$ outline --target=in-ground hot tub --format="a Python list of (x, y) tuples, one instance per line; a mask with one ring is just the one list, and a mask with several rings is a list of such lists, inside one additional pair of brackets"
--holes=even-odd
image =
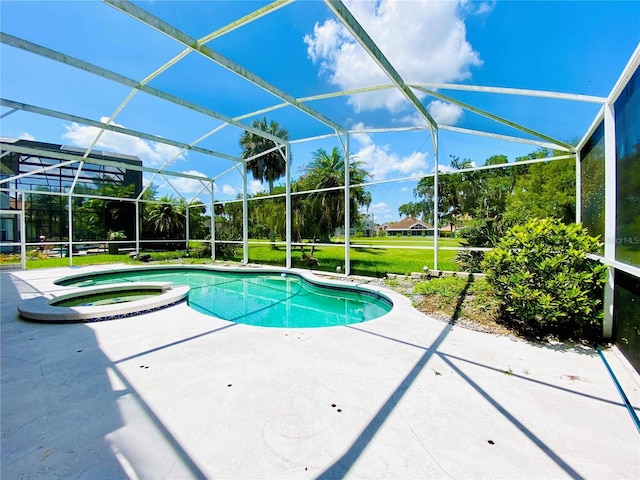
[(37, 297), (23, 301), (18, 307), (18, 311), (21, 317), (29, 321), (58, 323), (91, 322), (129, 317), (162, 309), (183, 301), (187, 298), (190, 288), (184, 285), (176, 286), (171, 282), (126, 282), (80, 288), (63, 291), (51, 298)]

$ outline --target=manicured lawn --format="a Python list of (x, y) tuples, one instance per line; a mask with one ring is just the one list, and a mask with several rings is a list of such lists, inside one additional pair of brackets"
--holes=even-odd
[[(96, 255), (79, 255), (73, 257), (73, 265), (78, 266), (117, 263), (127, 263), (131, 261), (128, 254), (111, 255), (109, 254), (98, 254)], [(44, 268), (69, 267), (69, 257), (51, 257), (53, 258), (33, 259), (27, 259), (27, 269)]]
[[(433, 247), (433, 239), (428, 237), (377, 237), (375, 238), (351, 238), (351, 245), (367, 245), (363, 247), (352, 247), (350, 251), (352, 274), (379, 277), (383, 277), (386, 273), (409, 274), (413, 272), (422, 272), (424, 265), (433, 270), (433, 250), (415, 248), (411, 247)], [(253, 244), (249, 246), (249, 262), (260, 264), (285, 266), (286, 247), (282, 244), (272, 250), (267, 240), (258, 240), (261, 244)], [(343, 239), (337, 239), (332, 246), (315, 247), (314, 255), (319, 264), (312, 269), (335, 272), (339, 265), (344, 272), (344, 246), (337, 241)], [(73, 256), (73, 266), (131, 262), (128, 254), (115, 255), (99, 254), (97, 255)], [(69, 266), (69, 258), (57, 258), (27, 259), (27, 269), (48, 268)], [(439, 250), (438, 269), (457, 271), (458, 267), (453, 260), (456, 251)], [(174, 258), (183, 258), (185, 251), (178, 252), (157, 252), (152, 254), (155, 261), (168, 261)], [(293, 264), (294, 268), (311, 268), (302, 258), (300, 247), (292, 247)], [(440, 238), (439, 243), (440, 247), (452, 247), (460, 245), (458, 239)], [(206, 262), (206, 259), (181, 259), (186, 263), (197, 263)], [(239, 248), (235, 257), (229, 260), (242, 261), (242, 249)], [(376, 248), (384, 244), (390, 245), (395, 248)], [(305, 247), (306, 255), (310, 254), (310, 247)]]
[[(434, 269), (433, 256), (433, 250), (410, 248), (433, 246), (433, 239), (420, 237), (388, 237), (386, 238), (356, 238), (351, 241), (352, 245), (367, 245), (372, 247), (352, 247), (350, 251), (352, 274), (378, 277), (382, 277), (387, 273), (409, 274), (413, 272), (422, 272), (424, 266)], [(344, 245), (315, 247), (314, 256), (318, 261), (318, 266), (313, 269), (334, 272), (339, 265), (344, 271)], [(274, 251), (265, 241), (265, 245), (249, 245), (249, 262), (256, 263), (285, 266), (285, 245), (279, 245)], [(458, 267), (453, 260), (456, 252), (447, 250), (439, 250), (438, 269), (458, 271)], [(293, 266), (297, 268), (310, 268), (301, 258), (300, 246), (292, 249)], [(439, 246), (444, 247), (459, 246), (459, 240), (444, 238), (439, 240)], [(383, 244), (387, 244), (398, 248), (373, 248)], [(234, 260), (240, 261), (243, 257), (240, 249)], [(305, 253), (310, 254), (310, 247), (305, 247)]]

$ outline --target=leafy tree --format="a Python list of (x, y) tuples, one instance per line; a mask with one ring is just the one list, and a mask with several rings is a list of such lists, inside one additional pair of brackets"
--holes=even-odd
[[(466, 212), (476, 218), (493, 219), (497, 218), (503, 214), (505, 210), (507, 202), (512, 193), (517, 176), (517, 173), (514, 167), (507, 167), (473, 172), (472, 178), (468, 179), (474, 190), (474, 195), (467, 205)], [(508, 158), (504, 155), (493, 155), (486, 160), (484, 166), (508, 164)]]
[[(575, 171), (575, 159), (567, 159), (529, 165), (526, 173), (518, 176), (513, 189), (513, 194), (508, 197), (505, 212), (505, 219), (513, 223), (519, 223), (532, 218), (540, 218), (551, 217), (560, 219), (564, 223), (570, 223), (575, 222), (576, 214), (575, 204), (576, 200)], [(536, 154), (548, 156), (549, 152), (542, 150)], [(517, 160), (529, 159), (529, 156)]]
[[(85, 198), (75, 206), (74, 232), (76, 237), (85, 238), (94, 240), (107, 238), (108, 231), (124, 231), (129, 238), (135, 238), (135, 224), (132, 220), (135, 215), (135, 206), (133, 202), (96, 198)], [(117, 183), (115, 179), (108, 175), (104, 175), (99, 180), (97, 188), (76, 188), (76, 192), (90, 195), (128, 199), (132, 198), (135, 193), (135, 184), (123, 185)]]
[[(461, 219), (466, 213), (469, 198), (474, 190), (474, 186), (472, 172), (464, 172), (466, 173), (441, 175), (438, 179), (438, 221), (440, 225), (446, 223), (454, 227), (460, 224)], [(432, 221), (433, 217), (434, 198), (434, 177), (426, 177), (420, 180), (414, 191), (414, 195), (419, 201), (400, 206), (404, 212), (410, 213), (410, 216), (418, 217), (425, 221)], [(467, 159), (461, 160), (457, 157), (452, 156), (451, 167), (456, 170), (472, 167), (472, 162)]]
[[(237, 241), (242, 240), (243, 218), (242, 202), (232, 202), (234, 203), (218, 204), (214, 208), (215, 214), (215, 235), (216, 239), (221, 239)], [(240, 199), (242, 195), (240, 194), (235, 198)]]
[(31, 193), (26, 196), (25, 205), (27, 232), (27, 241), (33, 242), (37, 240), (39, 236), (43, 234), (50, 239), (54, 237), (61, 239), (66, 236), (68, 229), (67, 199), (63, 196), (47, 194), (43, 192), (53, 192), (60, 191), (49, 187), (39, 186), (35, 190), (42, 193)]
[(405, 204), (400, 205), (398, 209), (398, 213), (401, 217), (405, 216), (406, 217), (410, 217), (415, 218), (421, 216), (422, 211), (426, 208), (416, 202), (410, 202)]
[[(249, 205), (249, 209), (250, 213), (249, 222), (250, 235), (259, 236), (269, 235), (273, 242), (276, 236), (280, 235), (281, 240), (285, 240), (285, 227), (286, 219), (285, 200), (282, 196), (277, 198), (270, 198), (252, 201)], [(272, 189), (272, 194), (283, 194), (287, 189), (283, 186), (277, 186)], [(260, 192), (253, 196), (254, 199), (263, 197), (268, 194)], [(273, 232), (273, 237), (270, 236)]]
[(189, 236), (193, 239), (202, 239), (209, 238), (210, 233), (206, 223), (210, 217), (206, 214), (206, 207), (198, 202), (191, 202), (189, 205)]

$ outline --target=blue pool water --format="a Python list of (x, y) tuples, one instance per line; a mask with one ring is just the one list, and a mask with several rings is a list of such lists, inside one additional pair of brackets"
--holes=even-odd
[(191, 288), (188, 299), (189, 306), (200, 312), (230, 321), (266, 327), (304, 328), (344, 325), (362, 322), (378, 318), (391, 310), (392, 304), (387, 298), (377, 293), (356, 288), (330, 286), (314, 283), (292, 273), (236, 272), (223, 272), (210, 269), (188, 268), (148, 268), (144, 270), (125, 270), (68, 277), (55, 282), (59, 284), (79, 287), (124, 282), (157, 281), (172, 282), (176, 285), (187, 285)]

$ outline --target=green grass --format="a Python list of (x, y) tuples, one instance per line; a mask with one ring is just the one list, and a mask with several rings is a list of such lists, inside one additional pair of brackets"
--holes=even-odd
[(493, 288), (484, 277), (470, 279), (457, 277), (442, 277), (420, 281), (414, 285), (411, 293), (425, 296), (415, 307), (427, 314), (442, 314), (454, 321), (462, 320), (469, 321), (487, 331), (506, 334), (510, 331), (503, 325), (498, 323), (500, 302)]
[[(351, 244), (377, 245), (388, 244), (403, 248), (369, 248), (351, 247), (351, 274), (378, 277), (383, 277), (386, 273), (409, 274), (413, 272), (422, 272), (424, 265), (433, 270), (433, 250), (423, 250), (410, 248), (414, 246), (433, 246), (433, 239), (429, 237), (376, 237), (372, 238), (351, 238)], [(249, 262), (270, 265), (285, 266), (286, 251), (284, 245), (279, 245), (276, 249), (272, 249), (267, 240), (250, 240), (261, 244), (249, 246)], [(320, 263), (312, 269), (335, 272), (338, 265), (344, 270), (344, 245), (336, 242), (335, 246), (317, 247), (313, 255)], [(130, 259), (128, 254), (115, 255), (99, 254), (99, 255), (73, 256), (73, 266), (136, 262)], [(63, 267), (69, 266), (69, 258), (55, 258), (27, 259), (27, 269)], [(153, 260), (158, 262), (179, 259), (183, 263), (206, 263), (209, 259), (184, 258), (185, 251), (151, 253)], [(456, 252), (440, 250), (438, 269), (457, 271), (458, 267), (453, 260)], [(300, 247), (293, 247), (292, 252), (292, 263), (295, 268), (310, 268), (301, 258)], [(440, 246), (456, 246), (460, 243), (457, 239), (443, 238), (438, 241)], [(238, 248), (237, 254), (229, 260), (242, 261), (242, 249)], [(305, 247), (305, 253), (310, 254), (310, 247)], [(198, 246), (195, 242), (192, 248)]]
[[(383, 277), (386, 273), (409, 274), (413, 272), (422, 272), (425, 265), (433, 270), (433, 250), (423, 250), (410, 248), (414, 246), (433, 246), (433, 239), (428, 237), (377, 237), (373, 238), (356, 238), (351, 240), (351, 244), (374, 245), (388, 244), (404, 248), (368, 248), (352, 247), (350, 253), (352, 274), (377, 277)], [(267, 241), (259, 241), (265, 245), (249, 245), (249, 262), (262, 264), (284, 266), (286, 253), (284, 245), (278, 245), (277, 249), (272, 249)], [(335, 272), (338, 265), (344, 270), (344, 245), (337, 244), (333, 246), (316, 247), (314, 254), (319, 263), (314, 269)], [(456, 251), (439, 250), (438, 269), (455, 271), (459, 270), (453, 259)], [(294, 247), (292, 251), (292, 262), (294, 268), (310, 268), (301, 258), (301, 252), (299, 247)], [(442, 238), (439, 242), (439, 246), (458, 246), (460, 242), (456, 239)], [(242, 252), (240, 248), (233, 260), (240, 261), (242, 257)], [(310, 254), (310, 247), (305, 247), (305, 253)]]
[[(115, 255), (103, 254), (96, 254), (98, 255), (75, 256), (73, 258), (73, 266), (79, 266), (105, 264), (116, 263), (130, 263), (131, 261), (128, 254)], [(27, 259), (27, 269), (48, 268), (65, 267), (69, 267), (69, 257), (53, 257), (51, 258), (45, 258)]]

